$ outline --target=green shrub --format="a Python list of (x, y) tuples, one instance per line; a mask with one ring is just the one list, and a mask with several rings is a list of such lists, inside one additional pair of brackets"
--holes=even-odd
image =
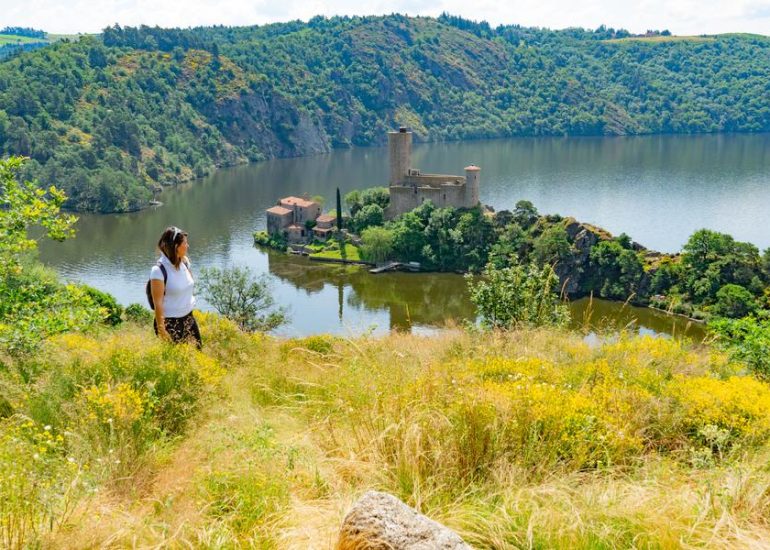
[(103, 321), (112, 326), (116, 326), (122, 322), (122, 317), (123, 309), (113, 296), (88, 285), (80, 285), (86, 294), (97, 306), (106, 310), (106, 315)]
[(138, 303), (133, 303), (125, 308), (125, 312), (126, 320), (132, 322), (143, 325), (152, 323), (154, 317), (153, 312), (142, 305)]
[(759, 376), (766, 379), (770, 378), (770, 320), (764, 320), (748, 317), (740, 319), (726, 319), (722, 318), (711, 321), (708, 326), (710, 330), (716, 337), (716, 343), (736, 358), (744, 362)]
[(569, 312), (566, 306), (560, 302), (554, 291), (558, 282), (558, 277), (550, 266), (539, 267), (535, 264), (524, 266), (516, 264), (505, 268), (496, 268), (493, 264), (489, 264), (479, 278), (467, 277), (472, 302), (476, 305), (483, 325), (492, 328), (510, 329), (519, 326), (563, 326), (569, 320)]
[(716, 294), (716, 302), (713, 307), (713, 311), (718, 315), (733, 318), (739, 318), (744, 317), (756, 310), (757, 306), (757, 302), (752, 293), (742, 286), (734, 284), (726, 284), (719, 289)]

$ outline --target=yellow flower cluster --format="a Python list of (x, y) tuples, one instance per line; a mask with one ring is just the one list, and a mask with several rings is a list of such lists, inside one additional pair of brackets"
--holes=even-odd
[(197, 369), (197, 371), (204, 385), (211, 387), (215, 386), (219, 383), (226, 373), (226, 371), (215, 358), (209, 356), (199, 351), (195, 350), (193, 353), (194, 363)]
[(725, 380), (706, 377), (686, 377), (678, 375), (672, 383), (670, 389), (682, 412), (682, 422), (689, 428), (696, 431), (708, 425), (713, 425), (727, 430), (735, 437), (747, 438), (754, 442), (765, 441), (770, 435), (770, 389), (767, 384), (751, 377), (743, 377), (735, 376)]
[[(657, 338), (621, 338), (586, 353), (583, 347), (574, 354), (559, 350), (555, 357), (534, 356), (496, 357), (470, 361), (452, 367), (451, 386), (460, 398), (493, 407), (496, 426), (504, 431), (507, 449), (528, 462), (555, 461), (579, 468), (632, 461), (647, 449), (676, 450), (692, 441), (699, 445), (706, 439), (702, 434), (714, 429), (727, 430), (730, 436), (728, 443), (760, 443), (770, 438), (770, 386), (751, 377), (735, 376), (739, 369), (719, 353), (697, 354), (681, 342)], [(428, 380), (416, 382), (415, 388), (428, 386)]]
[(104, 384), (87, 388), (82, 391), (82, 396), (88, 406), (89, 414), (92, 419), (97, 419), (103, 422), (112, 423), (130, 424), (140, 419), (144, 411), (144, 405), (141, 395), (128, 384), (124, 383), (119, 383), (114, 385)]

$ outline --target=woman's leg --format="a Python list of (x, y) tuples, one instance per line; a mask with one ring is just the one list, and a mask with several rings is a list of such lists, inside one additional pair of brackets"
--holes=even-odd
[[(191, 313), (183, 317), (177, 318), (164, 318), (166, 329), (174, 343), (190, 343), (195, 344), (198, 349), (202, 349), (202, 341), (199, 328), (195, 319)], [(155, 331), (157, 335), (157, 327)]]
[(200, 331), (192, 312), (183, 318), (184, 332), (184, 341), (195, 344), (198, 349), (202, 349), (202, 341)]

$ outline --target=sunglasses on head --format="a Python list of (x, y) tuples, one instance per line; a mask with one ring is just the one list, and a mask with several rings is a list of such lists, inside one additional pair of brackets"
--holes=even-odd
[(177, 227), (173, 226), (175, 227), (171, 227), (171, 229), (173, 232), (171, 241), (173, 242), (175, 241), (177, 236), (181, 233), (183, 233), (183, 231)]

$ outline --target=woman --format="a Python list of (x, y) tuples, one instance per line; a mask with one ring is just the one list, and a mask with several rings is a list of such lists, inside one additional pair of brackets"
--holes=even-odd
[(180, 229), (172, 226), (164, 230), (157, 245), (161, 253), (156, 265), (152, 268), (150, 276), (150, 288), (155, 308), (155, 333), (166, 341), (195, 343), (199, 349), (202, 344), (199, 328), (192, 314), (196, 300), (193, 294), (194, 281), (190, 270), (187, 255), (188, 247), (188, 234)]

